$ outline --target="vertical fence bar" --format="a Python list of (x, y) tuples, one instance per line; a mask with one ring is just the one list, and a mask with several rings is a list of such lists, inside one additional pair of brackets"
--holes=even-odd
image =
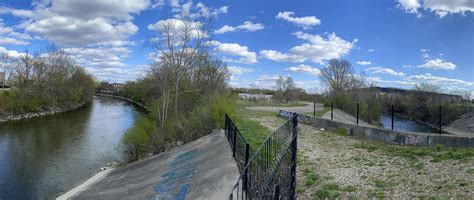
[(359, 103), (357, 103), (357, 110), (356, 114), (357, 118), (356, 116), (357, 120), (356, 118), (356, 124), (360, 123), (359, 122)]
[(333, 102), (331, 102), (331, 120), (333, 120), (333, 112), (334, 106)]
[(289, 163), (292, 163), (291, 170), (290, 190), (289, 192), (290, 194), (289, 199), (292, 200), (297, 199), (295, 198), (296, 178), (296, 170), (297, 150), (297, 137), (298, 119), (298, 115), (296, 112), (293, 114), (292, 123), (293, 121), (292, 132), (293, 140), (291, 144), (291, 162)]
[(279, 200), (280, 198), (280, 188), (277, 184), (275, 187), (274, 196), (274, 200)]
[(316, 100), (314, 100), (313, 103), (313, 116), (317, 115), (316, 114)]
[(394, 105), (392, 105), (391, 108), (391, 130), (394, 130)]
[(439, 134), (442, 134), (442, 115), (441, 110), (442, 112), (441, 104), (439, 107)]
[(243, 189), (245, 190), (247, 189), (248, 179), (248, 170), (246, 166), (247, 166), (249, 158), (249, 154), (250, 146), (247, 142), (246, 144), (246, 148), (245, 159), (245, 166), (244, 164), (245, 168), (244, 175), (243, 185)]
[(236, 153), (235, 155), (236, 151), (236, 139), (237, 131), (237, 127), (234, 127), (233, 142), (233, 157), (235, 157)]

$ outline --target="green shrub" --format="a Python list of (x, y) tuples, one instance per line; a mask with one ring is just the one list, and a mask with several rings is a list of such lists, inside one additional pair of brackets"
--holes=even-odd
[(225, 116), (226, 112), (229, 116), (234, 117), (235, 115), (235, 109), (236, 111), (235, 105), (232, 99), (228, 97), (218, 97), (215, 101), (211, 108), (211, 113), (212, 119), (216, 125), (216, 126), (220, 128), (224, 128), (225, 118)]
[(144, 157), (150, 150), (150, 136), (156, 133), (156, 128), (153, 121), (146, 117), (139, 117), (135, 122), (133, 126), (129, 129), (126, 132), (122, 138), (122, 143), (124, 146), (124, 151), (128, 161), (134, 161)]

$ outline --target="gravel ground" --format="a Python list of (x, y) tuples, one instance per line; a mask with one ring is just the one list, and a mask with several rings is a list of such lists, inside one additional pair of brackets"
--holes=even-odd
[[(380, 150), (372, 151), (354, 146), (365, 143), (364, 141), (319, 130), (313, 127), (301, 124), (298, 145), (297, 190), (299, 199), (330, 199), (334, 198), (343, 199), (369, 199), (376, 198), (383, 199), (387, 198), (394, 199), (425, 199), (431, 197), (438, 199), (474, 199), (474, 161), (471, 157), (466, 160), (446, 160), (439, 162), (431, 162), (432, 156), (421, 156), (414, 159), (408, 159), (404, 157), (390, 155)], [(280, 118), (268, 116), (253, 119), (274, 130), (283, 122)], [(400, 149), (405, 147), (395, 147)]]

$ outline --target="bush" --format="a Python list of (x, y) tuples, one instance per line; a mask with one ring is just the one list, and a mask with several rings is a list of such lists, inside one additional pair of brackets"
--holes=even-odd
[(124, 151), (128, 161), (134, 161), (139, 159), (145, 157), (147, 153), (151, 151), (150, 140), (150, 136), (156, 133), (156, 128), (153, 121), (149, 118), (145, 117), (141, 117), (136, 120), (134, 124), (131, 128), (127, 130), (122, 139), (122, 143), (124, 146)]
[(216, 126), (220, 128), (224, 128), (225, 118), (225, 114), (227, 114), (232, 117), (236, 116), (235, 115), (235, 109), (236, 111), (235, 105), (233, 101), (230, 97), (219, 97), (214, 103), (211, 108), (211, 113), (212, 119)]

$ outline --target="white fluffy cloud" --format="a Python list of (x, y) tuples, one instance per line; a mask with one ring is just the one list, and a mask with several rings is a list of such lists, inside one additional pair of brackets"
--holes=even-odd
[(455, 14), (453, 13), (463, 14), (463, 15), (467, 12), (474, 12), (474, 1), (470, 0), (398, 0), (398, 6), (410, 13), (415, 13), (419, 16), (421, 16), (420, 10), (422, 9), (428, 11), (435, 12), (438, 17), (442, 18), (449, 14)]
[(470, 82), (458, 79), (454, 79), (443, 77), (435, 76), (430, 73), (424, 73), (426, 74), (414, 75), (410, 76), (405, 79), (407, 80), (421, 82), (427, 82), (432, 84), (441, 85), (456, 85), (470, 87), (474, 86), (474, 82)]
[(229, 66), (227, 67), (229, 71), (232, 75), (241, 75), (246, 73), (253, 72), (253, 69), (249, 68), (247, 68), (236, 66)]
[(401, 72), (397, 72), (389, 68), (379, 67), (371, 67), (365, 70), (373, 73), (382, 74), (387, 74), (395, 76), (405, 76), (405, 73)]
[(126, 65), (122, 61), (127, 58), (130, 51), (127, 47), (99, 47), (97, 48), (65, 48), (64, 50), (69, 54), (80, 64), (84, 66), (90, 66), (107, 68), (116, 67), (122, 67)]
[(328, 34), (326, 39), (320, 35), (314, 35), (302, 32), (296, 32), (292, 34), (298, 38), (307, 42), (300, 45), (291, 48), (288, 54), (283, 53), (273, 50), (264, 50), (260, 51), (261, 57), (280, 62), (284, 61), (295, 62), (303, 62), (307, 60), (317, 63), (323, 64), (327, 60), (334, 58), (339, 58), (349, 53), (349, 52), (355, 45), (357, 39), (351, 42), (345, 40), (339, 37), (334, 33)]
[(436, 59), (432, 60), (427, 60), (425, 64), (420, 65), (417, 67), (424, 68), (433, 69), (437, 69), (452, 70), (456, 68), (456, 65), (450, 62), (443, 61), (442, 59)]
[(280, 12), (276, 15), (276, 19), (281, 19), (292, 23), (304, 29), (309, 29), (316, 25), (319, 25), (321, 22), (322, 21), (314, 16), (297, 17), (293, 17), (294, 13), (295, 12), (288, 11), (284, 11), (286, 12)]
[(240, 30), (252, 32), (264, 29), (264, 25), (260, 23), (253, 23), (250, 21), (245, 21), (244, 23), (238, 26), (234, 26), (226, 25), (215, 31), (216, 34), (222, 34), (228, 32), (232, 32)]
[(12, 57), (18, 57), (22, 55), (24, 53), (20, 53), (14, 50), (9, 50), (4, 47), (0, 46), (0, 54), (5, 54)]
[(370, 65), (373, 64), (369, 61), (357, 61), (356, 64), (364, 66), (366, 65)]
[(285, 68), (285, 71), (294, 72), (299, 72), (308, 74), (316, 76), (318, 76), (322, 73), (321, 72), (318, 68), (314, 68), (314, 67), (308, 65), (300, 64), (301, 65)]
[(28, 40), (32, 40), (31, 36), (25, 33), (21, 33), (16, 31), (12, 28), (7, 26), (4, 24), (2, 19), (0, 19), (0, 45), (6, 45), (10, 44), (15, 45), (27, 45), (28, 43), (27, 39)]
[(258, 62), (256, 57), (256, 53), (254, 52), (249, 51), (247, 46), (242, 46), (236, 43), (221, 43), (217, 45), (216, 50), (221, 53), (233, 56), (236, 56), (241, 57), (237, 60), (229, 58), (225, 58), (224, 61), (230, 62), (241, 63), (245, 63), (249, 64)]

